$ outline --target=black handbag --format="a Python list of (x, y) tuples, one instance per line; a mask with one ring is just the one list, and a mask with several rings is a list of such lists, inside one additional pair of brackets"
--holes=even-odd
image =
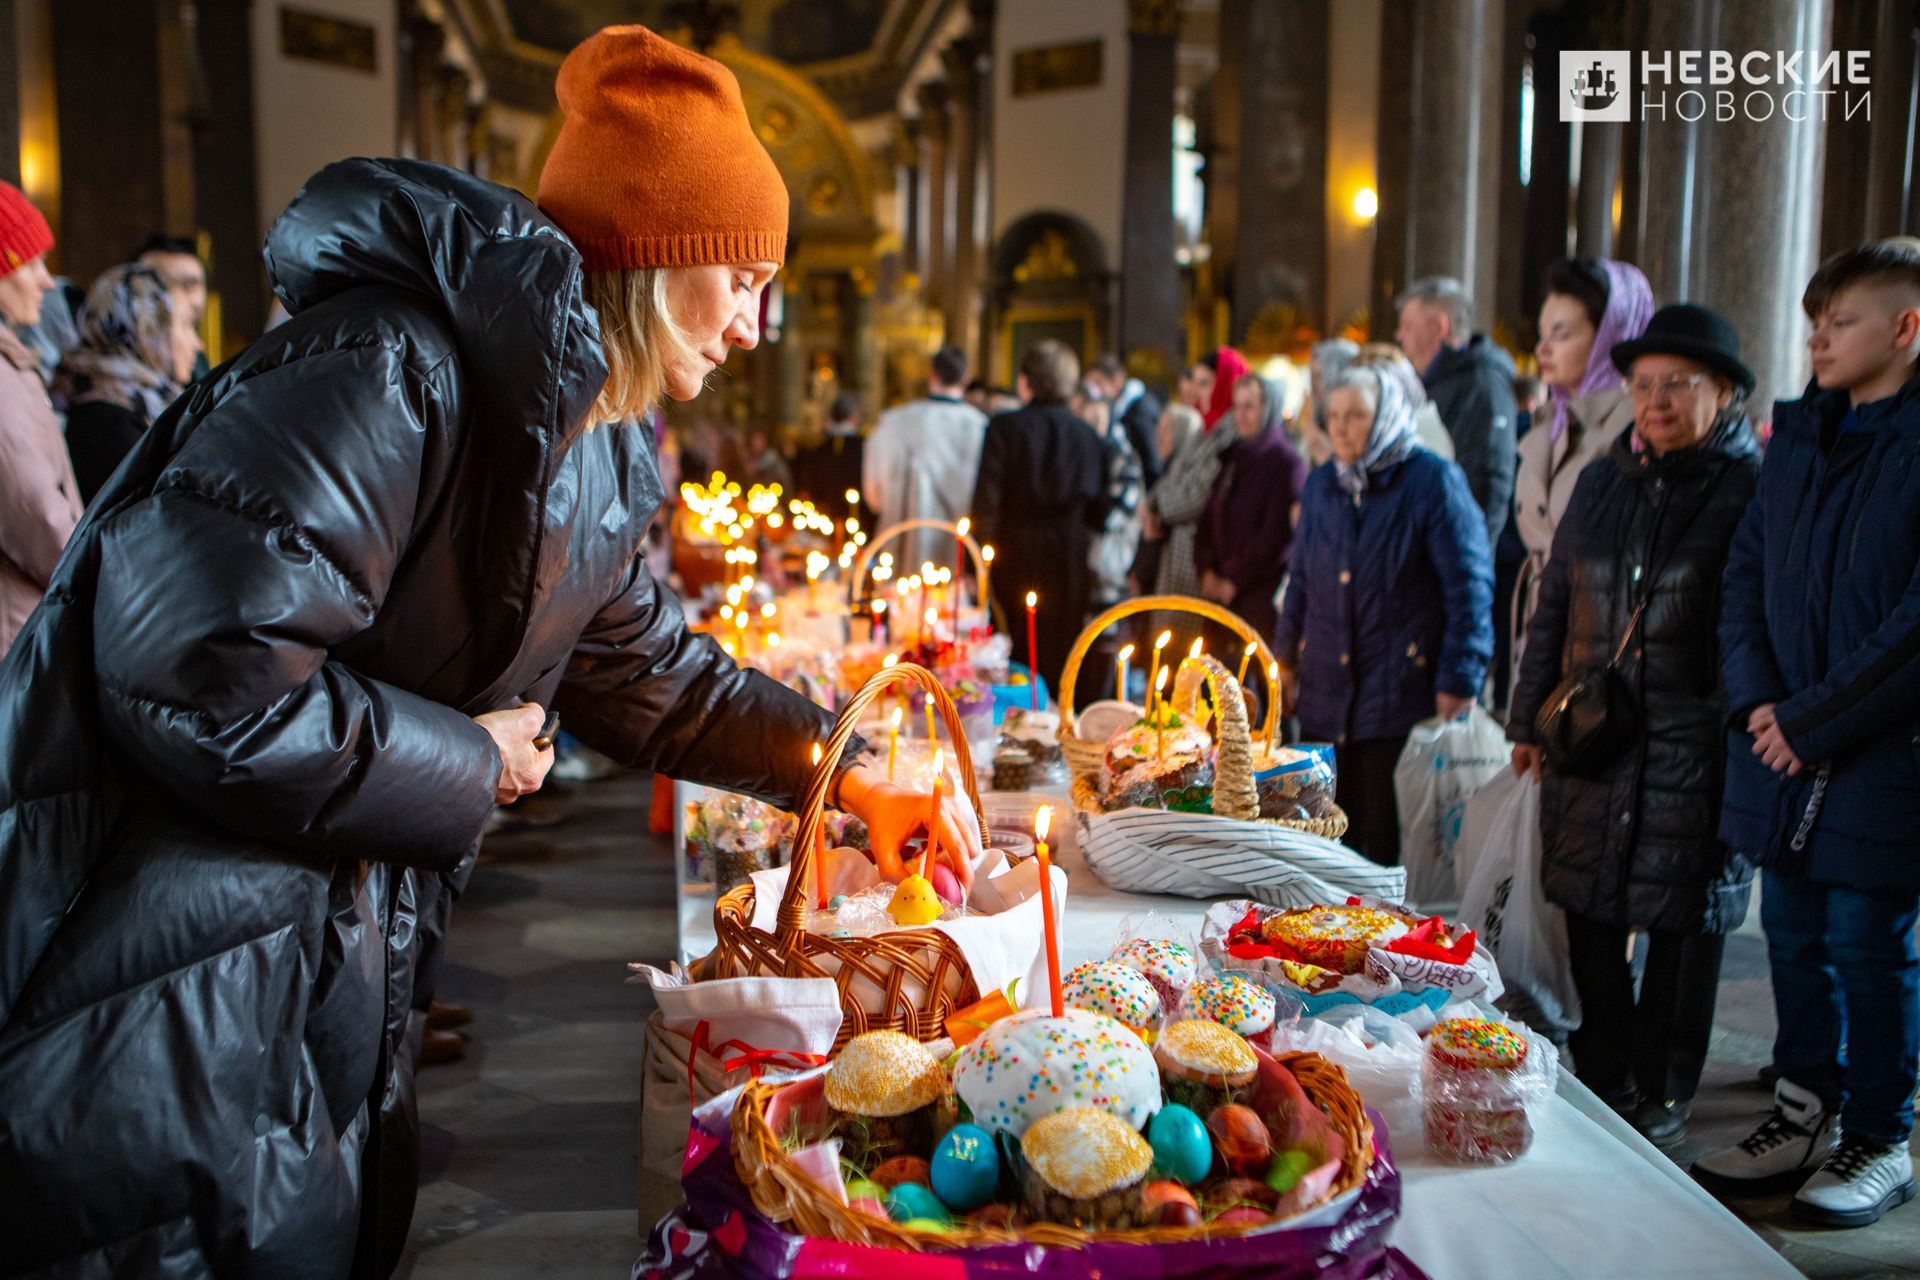
[(1549, 769), (1566, 776), (1593, 777), (1605, 773), (1631, 746), (1641, 729), (1641, 712), (1638, 697), (1618, 668), (1650, 600), (1650, 592), (1639, 603), (1611, 660), (1603, 667), (1570, 675), (1554, 689), (1535, 718), (1535, 733)]
[(1729, 468), (1722, 468), (1689, 513), (1670, 543), (1668, 553), (1651, 576), (1610, 660), (1602, 667), (1569, 674), (1550, 694), (1535, 717), (1535, 735), (1549, 770), (1568, 776), (1597, 777), (1609, 770), (1631, 747), (1643, 728), (1640, 699), (1619, 668), (1647, 609), (1655, 587), (1700, 511), (1704, 509)]

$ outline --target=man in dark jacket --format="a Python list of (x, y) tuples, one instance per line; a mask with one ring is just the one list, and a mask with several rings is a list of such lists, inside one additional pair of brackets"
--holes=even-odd
[(1920, 964), (1913, 937), (1920, 914), (1920, 378), (1920, 243), (1879, 242), (1837, 255), (1820, 269), (1805, 292), (1815, 384), (1803, 399), (1779, 404), (1757, 495), (1736, 534), (1725, 577), (1721, 642), (1731, 720), (1722, 834), (1763, 866), (1762, 904), (1778, 1023), (1773, 1060), (1779, 1075), (1774, 1112), (1751, 1138), (1696, 1162), (1694, 1174), (1717, 1192), (1762, 1192), (1799, 1184), (1794, 1210), (1828, 1226), (1864, 1226), (1915, 1194), (1909, 1145), (1920, 1042)]
[[(317, 174), (269, 233), (266, 265), (293, 318), (191, 389), (160, 417), (95, 501), (0, 673), (0, 1271), (36, 1274), (336, 1280), (387, 1275), (405, 1242), (417, 1169), (411, 1069), (422, 1020), (413, 968), (495, 800), (535, 788), (550, 756), (533, 743), (546, 704), (584, 741), (626, 765), (706, 781), (791, 807), (810, 782), (809, 746), (830, 732), (831, 716), (688, 632), (677, 603), (647, 574), (643, 539), (662, 487), (646, 435), (592, 422), (610, 350), (585, 292), (602, 270), (666, 269), (656, 258), (595, 266), (608, 241), (566, 231), (517, 193), (434, 164), (354, 159)], [(589, 197), (677, 252), (702, 243), (690, 209), (643, 197), (678, 162), (736, 178), (727, 217), (758, 220), (736, 239), (776, 253), (785, 240), (786, 192), (724, 68), (630, 26), (596, 36), (572, 55), (680, 97), (662, 117), (701, 116), (708, 150), (680, 155), (614, 106), (588, 120), (618, 150), (661, 162), (610, 174), (593, 165)], [(666, 367), (667, 392), (688, 399), (730, 346), (752, 346), (751, 309), (775, 262), (730, 264), (699, 256), (667, 285), (714, 289), (736, 308), (675, 314), (707, 361)], [(872, 773), (855, 768), (833, 782), (845, 807), (861, 808)], [(549, 168), (543, 199), (566, 193)]]
[(1455, 460), (1464, 472), (1475, 501), (1485, 514), (1489, 545), (1496, 545), (1510, 515), (1516, 463), (1516, 408), (1513, 390), (1515, 367), (1509, 354), (1483, 334), (1472, 332), (1472, 301), (1461, 282), (1449, 277), (1429, 277), (1413, 282), (1397, 301), (1396, 340), (1422, 375), (1423, 383), (1454, 443)]
[(1091, 594), (1090, 556), (1094, 534), (1103, 528), (1106, 516), (1107, 450), (1098, 432), (1070, 411), (1065, 402), (1079, 380), (1078, 358), (1063, 343), (1044, 339), (1021, 356), (1017, 381), (1024, 407), (992, 417), (987, 426), (972, 507), (975, 537), (998, 549), (992, 575), (993, 595), (1010, 627), (1019, 635), (1028, 591), (1037, 593), (1036, 639), (1039, 674), (1057, 694), (1060, 673), (1086, 615)]
[(1095, 387), (1110, 407), (1110, 417), (1117, 419), (1140, 462), (1144, 487), (1150, 490), (1163, 473), (1166, 460), (1159, 457), (1156, 445), (1156, 434), (1163, 403), (1137, 378), (1131, 377), (1117, 355), (1109, 353), (1095, 360), (1088, 370), (1087, 381)]

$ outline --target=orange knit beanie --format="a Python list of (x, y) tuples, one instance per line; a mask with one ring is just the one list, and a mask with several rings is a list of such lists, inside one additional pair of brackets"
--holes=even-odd
[(556, 93), (565, 118), (540, 177), (538, 203), (578, 247), (589, 270), (785, 261), (789, 197), (783, 178), (751, 126), (737, 80), (727, 67), (635, 25), (604, 28), (574, 49), (560, 68)]

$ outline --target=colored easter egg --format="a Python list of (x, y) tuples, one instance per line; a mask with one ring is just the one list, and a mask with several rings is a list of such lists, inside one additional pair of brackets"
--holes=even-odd
[(1242, 1104), (1228, 1104), (1214, 1109), (1207, 1119), (1207, 1127), (1224, 1161), (1233, 1172), (1244, 1177), (1257, 1178), (1265, 1174), (1271, 1155), (1271, 1137), (1264, 1123), (1254, 1111)]
[(841, 894), (837, 894), (832, 896), (829, 900), (829, 909), (837, 912), (844, 906), (847, 900), (847, 895)]
[(1179, 1183), (1191, 1185), (1205, 1178), (1212, 1164), (1212, 1148), (1206, 1127), (1195, 1112), (1182, 1105), (1170, 1104), (1158, 1110), (1148, 1125), (1147, 1137), (1154, 1154), (1153, 1167), (1158, 1173)]
[(924, 1218), (915, 1218), (904, 1221), (900, 1224), (909, 1229), (938, 1233), (946, 1233), (951, 1231), (952, 1227), (950, 1222), (944, 1219)]
[(964, 1214), (991, 1201), (999, 1180), (999, 1158), (991, 1136), (986, 1130), (971, 1124), (960, 1124), (949, 1130), (936, 1146), (930, 1162), (931, 1187), (942, 1203)]
[(871, 1198), (857, 1198), (850, 1200), (849, 1207), (854, 1211), (867, 1214), (883, 1220), (889, 1220), (890, 1216), (882, 1202)]
[(1249, 1206), (1241, 1206), (1224, 1210), (1213, 1219), (1212, 1225), (1219, 1226), (1254, 1225), (1267, 1223), (1271, 1220), (1270, 1215), (1261, 1209)]
[(948, 1211), (931, 1190), (920, 1184), (902, 1182), (889, 1192), (886, 1202), (887, 1213), (895, 1222), (906, 1223), (923, 1219), (945, 1222), (948, 1218)]
[(894, 1156), (883, 1162), (873, 1170), (870, 1180), (889, 1192), (901, 1184), (912, 1183), (926, 1187), (929, 1182), (929, 1162), (922, 1158), (909, 1155)]
[(849, 1202), (861, 1199), (870, 1199), (876, 1201), (884, 1201), (887, 1188), (869, 1179), (856, 1179), (846, 1184), (845, 1190)]
[(957, 877), (951, 868), (944, 863), (936, 863), (929, 871), (928, 876), (938, 897), (948, 904), (959, 905), (964, 902), (964, 896)]
[(1158, 1226), (1198, 1226), (1204, 1221), (1201, 1211), (1192, 1194), (1176, 1182), (1161, 1180), (1146, 1184), (1142, 1190), (1143, 1207), (1148, 1219)]
[(1284, 1194), (1292, 1190), (1313, 1166), (1313, 1159), (1306, 1152), (1295, 1150), (1275, 1152), (1265, 1177), (1266, 1184), (1277, 1193)]

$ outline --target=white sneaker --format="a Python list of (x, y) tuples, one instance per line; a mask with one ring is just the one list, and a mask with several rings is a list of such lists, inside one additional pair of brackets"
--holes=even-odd
[(1692, 1165), (1691, 1174), (1705, 1188), (1718, 1195), (1762, 1195), (1785, 1189), (1807, 1180), (1833, 1152), (1837, 1141), (1836, 1125), (1817, 1095), (1783, 1078), (1776, 1083), (1776, 1104), (1770, 1116), (1747, 1138), (1733, 1146), (1700, 1158)]
[(1843, 1134), (1838, 1150), (1829, 1157), (1793, 1198), (1792, 1207), (1798, 1216), (1831, 1227), (1861, 1227), (1877, 1222), (1887, 1210), (1915, 1198), (1912, 1159), (1907, 1141), (1885, 1147)]

